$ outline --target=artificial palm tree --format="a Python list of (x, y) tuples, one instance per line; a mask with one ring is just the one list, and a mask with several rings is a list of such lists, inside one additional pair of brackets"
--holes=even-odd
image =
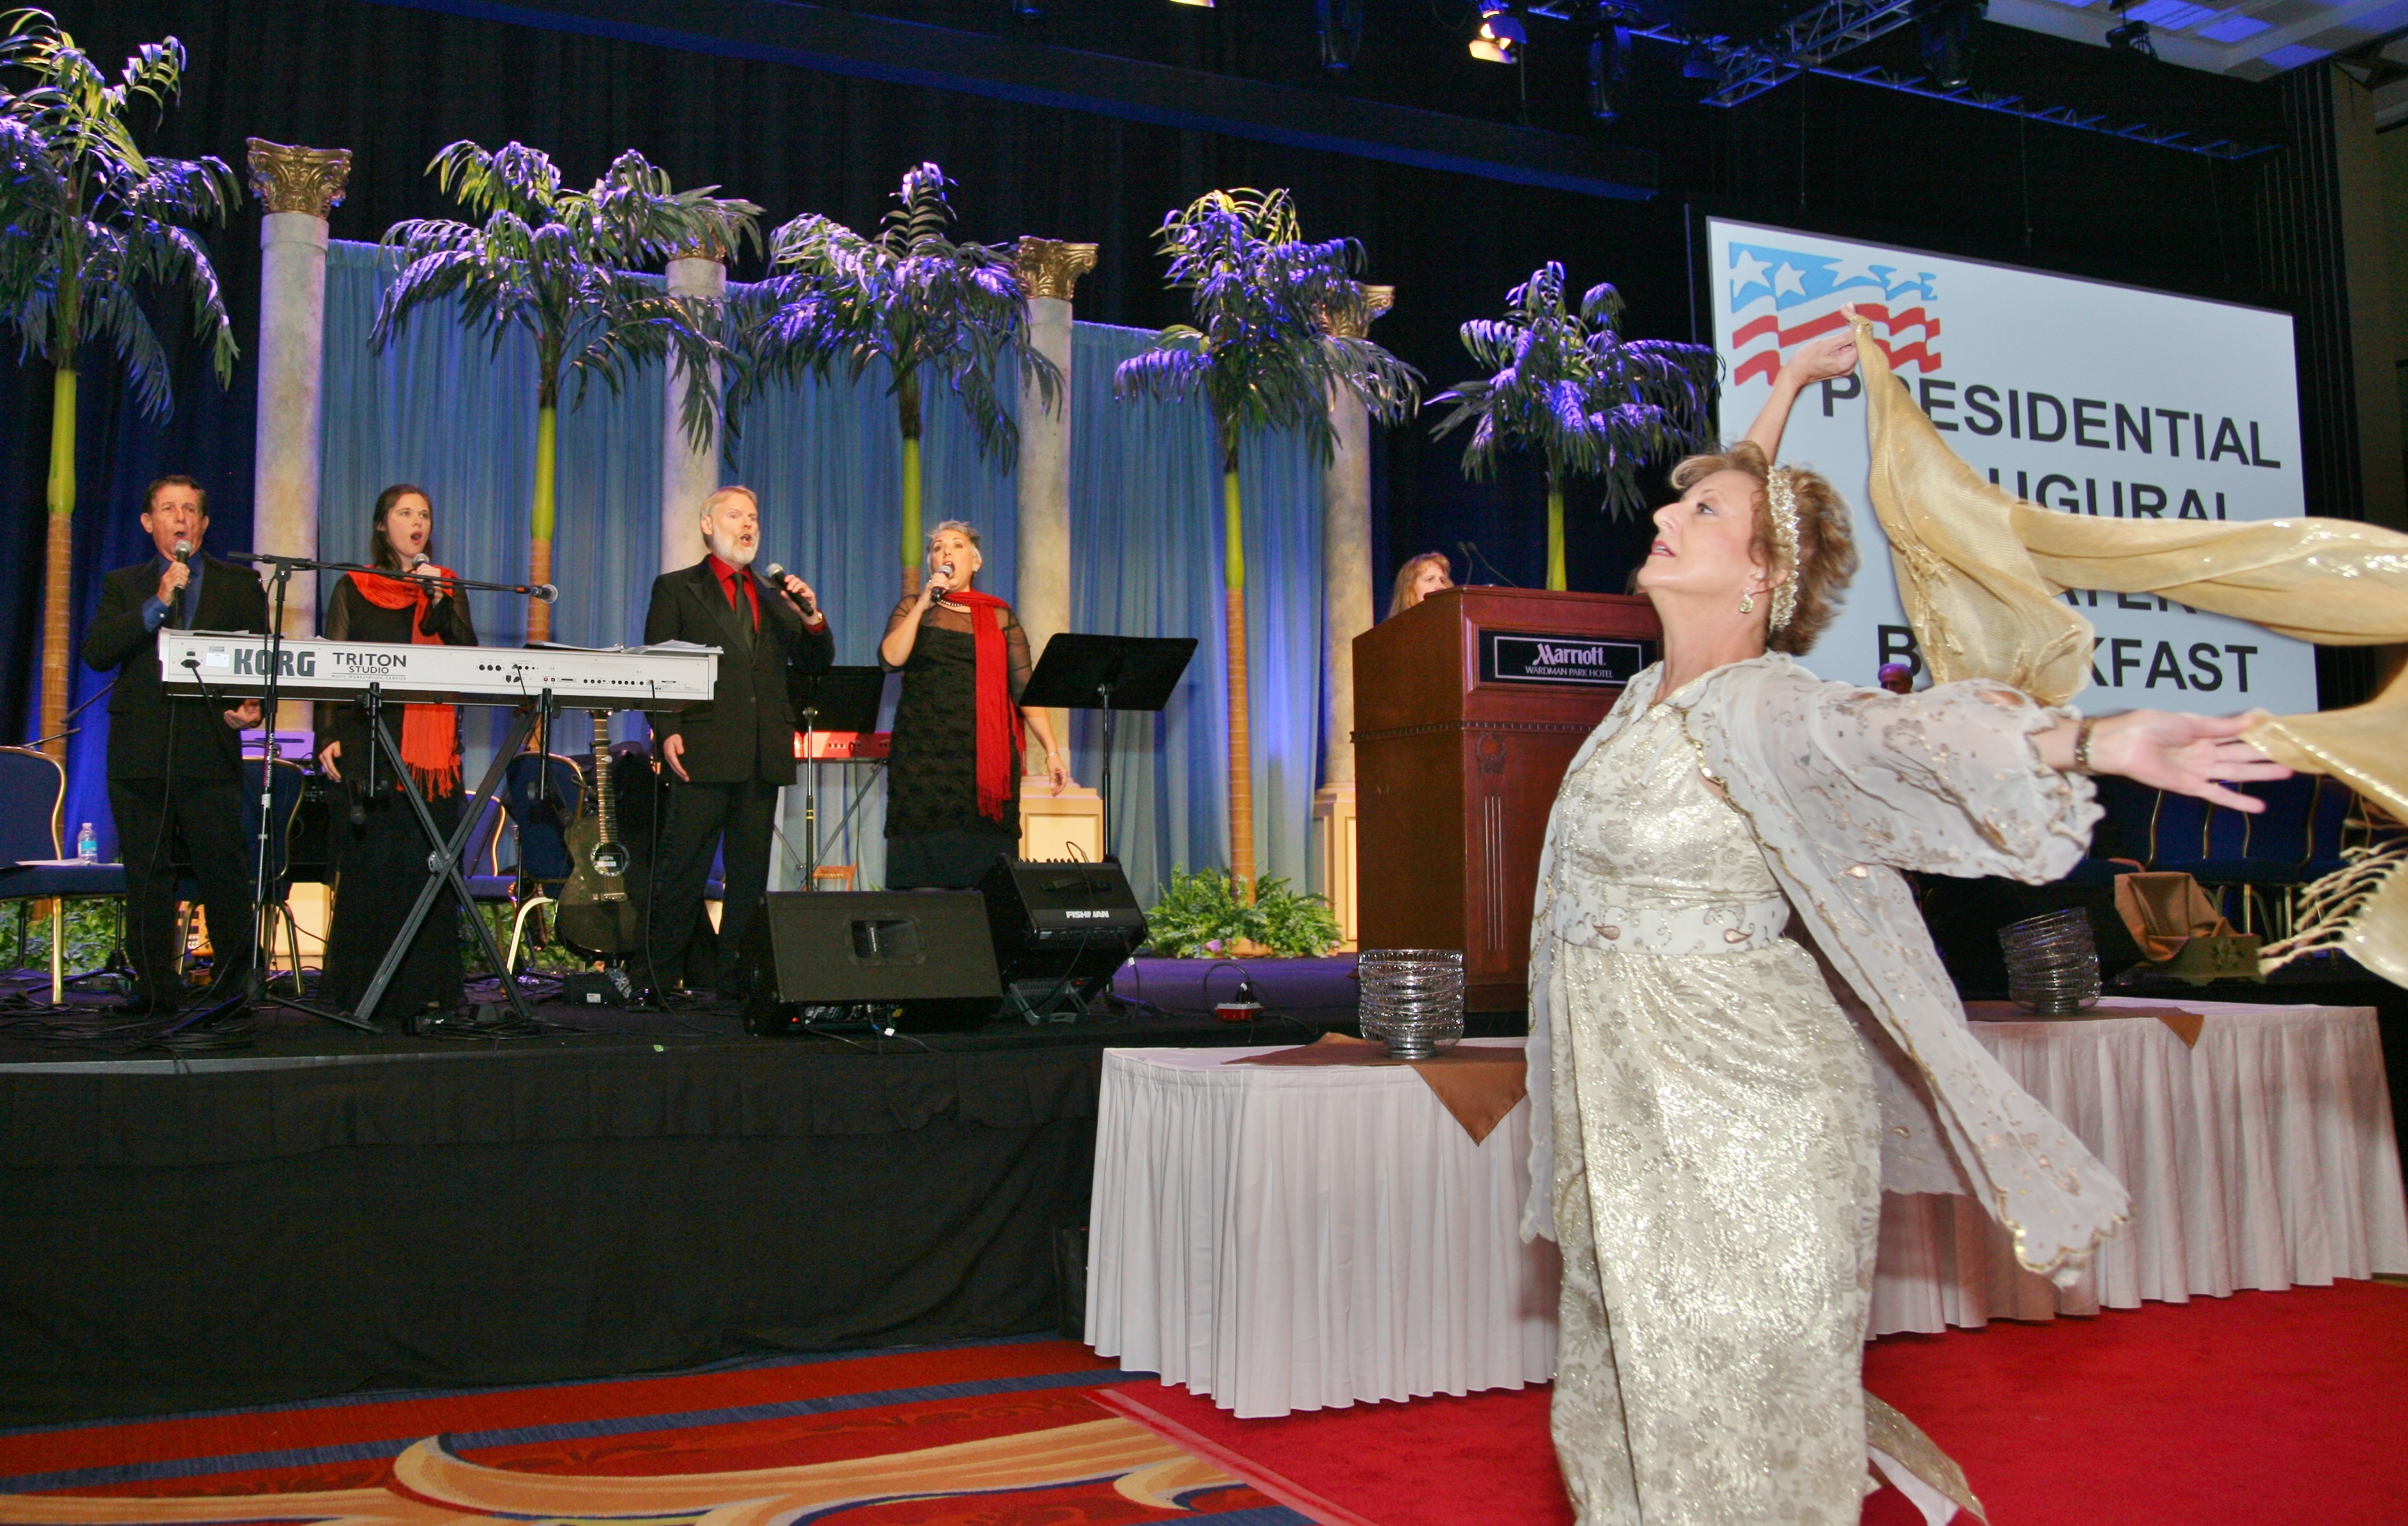
[(172, 408), (169, 357), (139, 299), (144, 289), (190, 296), (195, 338), (208, 347), (221, 385), (229, 379), (237, 352), (210, 259), (192, 228), (222, 220), (239, 200), (238, 184), (228, 165), (214, 157), (190, 161), (145, 155), (135, 143), (131, 116), (143, 102), (161, 110), (179, 93), (186, 52), (174, 36), (137, 49), (113, 86), (48, 14), (19, 9), (0, 45), (0, 324), (16, 330), (26, 351), (54, 367), (49, 470), (39, 731), (51, 756), (62, 757), (70, 677), (69, 629), (79, 362), (88, 344), (105, 344), (124, 367), (144, 416), (162, 420)]
[(923, 371), (941, 375), (963, 403), (980, 456), (1009, 471), (1016, 460), (1018, 427), (996, 380), (999, 368), (1016, 364), (1019, 380), (1037, 380), (1044, 406), (1054, 406), (1063, 381), (1058, 367), (1025, 342), (1025, 292), (1010, 248), (953, 240), (953, 213), (945, 192), (951, 183), (937, 164), (924, 162), (908, 172), (877, 235), (867, 237), (821, 214), (804, 214), (772, 232), (770, 242), (771, 278), (754, 289), (741, 343), (746, 364), (741, 395), (812, 375), (825, 377), (840, 361), (850, 380), (858, 381), (875, 359), (885, 361), (902, 439), (902, 521), (900, 542), (904, 592), (917, 593), (923, 555)]
[[(718, 187), (675, 192), (668, 175), (631, 150), (585, 191), (566, 190), (550, 156), (512, 142), (494, 151), (463, 140), (442, 150), (428, 166), (443, 190), (482, 220), (480, 225), (441, 219), (396, 222), (384, 238), (407, 262), (384, 292), (370, 337), (371, 349), (381, 352), (418, 309), (454, 297), (467, 324), (487, 333), (495, 350), (514, 329), (532, 338), (538, 357), (538, 448), (531, 518), (531, 583), (550, 582), (555, 508), (558, 407), (564, 371), (577, 377), (576, 406), (597, 376), (616, 393), (633, 365), (661, 357), (704, 382), (684, 389), (683, 425), (695, 449), (709, 448), (720, 426), (723, 363), (731, 359), (724, 307), (717, 299), (673, 295), (637, 270), (696, 250), (724, 257), (757, 240), (757, 205), (712, 195)], [(540, 601), (529, 606), (528, 640), (549, 639), (550, 606)]]
[(1719, 373), (1719, 359), (1711, 348), (1666, 341), (1625, 339), (1616, 329), (1625, 303), (1612, 284), (1599, 284), (1584, 294), (1577, 313), (1567, 305), (1564, 267), (1551, 261), (1506, 295), (1507, 318), (1468, 321), (1459, 332), (1466, 349), (1493, 375), (1460, 384), (1431, 401), (1456, 406), (1432, 432), (1440, 437), (1469, 421), (1474, 426), (1462, 461), (1467, 477), (1485, 477), (1502, 449), (1533, 449), (1544, 456), (1547, 486), (1547, 589), (1567, 588), (1563, 498), (1569, 478), (1604, 478), (1604, 506), (1615, 516), (1645, 507), (1637, 475), (1645, 463), (1711, 447), (1708, 407)]
[(1389, 422), (1411, 414), (1418, 400), (1419, 374), (1376, 343), (1329, 332), (1328, 317), (1361, 307), (1361, 248), (1352, 239), (1307, 243), (1287, 191), (1213, 191), (1167, 218), (1158, 236), (1173, 288), (1187, 292), (1195, 322), (1163, 329), (1148, 350), (1121, 364), (1114, 378), (1117, 395), (1175, 400), (1201, 393), (1214, 421), (1220, 447), (1224, 522), (1232, 874), (1250, 901), (1256, 876), (1253, 822), (1240, 449), (1245, 436), (1276, 430), (1304, 429), (1326, 462), (1335, 443), (1327, 414), (1333, 392), (1352, 392), (1373, 418)]

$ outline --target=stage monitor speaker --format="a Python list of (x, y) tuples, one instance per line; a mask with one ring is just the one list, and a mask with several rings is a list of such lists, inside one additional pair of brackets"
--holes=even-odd
[(1031, 1020), (1073, 1020), (1147, 936), (1147, 925), (1119, 863), (1109, 859), (1101, 863), (1024, 861), (999, 858), (982, 882), (999, 975), (1008, 992), (1007, 1008)]
[(890, 1031), (943, 1031), (979, 1028), (996, 1017), (1003, 992), (982, 896), (973, 891), (796, 892), (767, 894), (764, 909), (774, 969), (774, 1003), (755, 1002), (747, 1022), (755, 1033), (790, 1032), (850, 1021)]

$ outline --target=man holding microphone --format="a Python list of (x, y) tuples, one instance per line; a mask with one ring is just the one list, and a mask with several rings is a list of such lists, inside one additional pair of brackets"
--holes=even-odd
[(141, 521), (156, 550), (154, 558), (109, 572), (79, 653), (87, 668), (118, 673), (109, 706), (108, 793), (128, 889), (131, 946), (138, 987), (124, 1009), (133, 1014), (173, 1013), (178, 1002), (174, 839), (180, 833), (207, 912), (219, 980), (247, 969), (250, 940), (255, 935), (250, 844), (242, 830), (241, 731), (261, 722), (260, 701), (251, 697), (229, 708), (204, 696), (169, 698), (162, 684), (156, 633), (165, 628), (267, 634), (265, 592), (250, 570), (200, 553), (208, 524), (205, 492), (189, 477), (166, 475), (150, 485)]
[(834, 663), (834, 638), (810, 586), (789, 573), (766, 581), (752, 570), (761, 542), (757, 496), (748, 488), (729, 485), (712, 493), (702, 506), (700, 529), (710, 551), (701, 563), (655, 579), (643, 635), (647, 645), (674, 640), (718, 648), (723, 652), (711, 701), (652, 719), (667, 795), (655, 828), (655, 861), (648, 899), (639, 980), (658, 993), (675, 985), (701, 909), (713, 854), (724, 857), (724, 890), (714, 986), (722, 1001), (741, 1001), (742, 951), (766, 890), (773, 822), (780, 789), (795, 780), (795, 719), (786, 684), (786, 672), (823, 673)]

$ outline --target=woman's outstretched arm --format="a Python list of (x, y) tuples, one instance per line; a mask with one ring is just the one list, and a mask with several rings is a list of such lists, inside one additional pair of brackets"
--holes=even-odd
[[(1791, 409), (1799, 394), (1809, 385), (1848, 374), (1857, 364), (1853, 328), (1843, 327), (1808, 341), (1795, 350), (1775, 378), (1772, 391), (1743, 438), (1760, 448), (1769, 463), (1778, 459), (1778, 449)], [(1842, 309), (1851, 320), (1856, 312), (1852, 307)]]

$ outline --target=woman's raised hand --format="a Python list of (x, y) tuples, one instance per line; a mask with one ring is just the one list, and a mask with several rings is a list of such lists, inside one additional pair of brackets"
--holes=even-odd
[[(2087, 760), (2093, 773), (2120, 775), (2145, 785), (2197, 797), (2248, 814), (2263, 811), (2265, 802), (2227, 788), (2226, 784), (2290, 777), (2290, 768), (2273, 762), (2240, 736), (2258, 717), (2253, 713), (2223, 717), (2137, 709), (2093, 722)], [(2043, 760), (2061, 769), (2071, 767), (2078, 728), (2062, 725), (2040, 736)]]
[[(1784, 378), (1799, 388), (1841, 377), (1854, 370), (1857, 363), (1856, 345), (1853, 328), (1845, 326), (1817, 336), (1798, 347), (1783, 366)], [(1855, 315), (1854, 307), (1846, 307), (1842, 311), (1852, 319)]]

